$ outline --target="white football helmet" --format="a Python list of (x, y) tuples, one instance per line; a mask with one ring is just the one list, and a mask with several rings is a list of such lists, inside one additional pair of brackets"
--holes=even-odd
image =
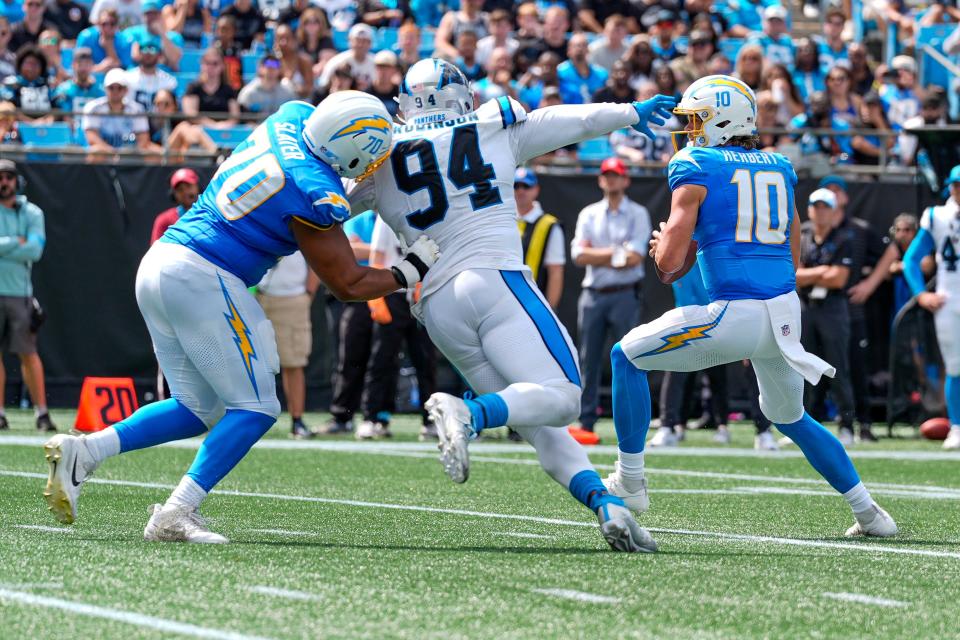
[(675, 151), (690, 145), (701, 147), (716, 147), (736, 136), (756, 135), (756, 98), (751, 88), (739, 79), (723, 75), (712, 75), (700, 79), (691, 84), (684, 93), (681, 100), (673, 112), (678, 115), (685, 116), (693, 123), (693, 129), (672, 132)]
[(392, 145), (392, 118), (381, 100), (368, 93), (357, 91), (340, 91), (332, 94), (322, 101), (304, 123), (303, 138), (310, 151), (319, 158), (327, 163), (342, 177), (361, 180), (372, 174), (388, 158)]
[(473, 94), (466, 78), (456, 66), (442, 59), (433, 58), (418, 61), (407, 72), (400, 86), (398, 101), (403, 117), (407, 122), (416, 123), (439, 121), (469, 113), (474, 110)]

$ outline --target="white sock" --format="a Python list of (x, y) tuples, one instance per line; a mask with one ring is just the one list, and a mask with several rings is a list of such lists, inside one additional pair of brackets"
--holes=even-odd
[(167, 500), (166, 505), (177, 506), (185, 506), (196, 510), (207, 494), (193, 479), (185, 475)]
[(35, 405), (34, 410), (35, 408), (35, 417), (39, 417), (43, 415), (48, 413), (48, 409), (46, 405)]
[(85, 436), (84, 435), (83, 440), (90, 454), (94, 458), (98, 465), (107, 458), (119, 454), (121, 445), (119, 438), (115, 429), (111, 427)]
[(629, 453), (622, 451), (618, 451), (618, 456), (619, 468), (622, 476), (629, 478), (641, 478), (644, 474), (644, 452), (634, 453)]
[(849, 504), (855, 514), (863, 513), (869, 510), (874, 503), (873, 499), (862, 482), (860, 482), (847, 492), (842, 494)]

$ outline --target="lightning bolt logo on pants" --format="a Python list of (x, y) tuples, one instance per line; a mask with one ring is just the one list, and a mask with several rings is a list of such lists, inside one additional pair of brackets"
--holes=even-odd
[(222, 278), (218, 275), (228, 312), (223, 314), (234, 335), (234, 341), (241, 356), (248, 377), (259, 400), (259, 392), (253, 367), (252, 361), (258, 358), (250, 337), (251, 333), (231, 297)]
[(643, 357), (670, 352), (685, 347), (691, 342), (709, 337), (709, 331), (713, 330), (719, 324), (727, 309), (728, 303), (714, 320), (708, 323), (689, 327), (684, 327), (679, 331), (659, 338), (665, 343), (653, 350), (636, 357)]

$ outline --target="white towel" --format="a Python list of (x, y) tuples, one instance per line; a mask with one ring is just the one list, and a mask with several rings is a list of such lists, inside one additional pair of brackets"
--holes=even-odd
[(836, 369), (820, 358), (806, 351), (800, 343), (801, 327), (801, 316), (799, 298), (795, 292), (791, 292), (765, 301), (774, 336), (782, 355), (791, 367), (799, 373), (812, 385), (817, 385), (823, 375), (833, 378), (836, 373)]

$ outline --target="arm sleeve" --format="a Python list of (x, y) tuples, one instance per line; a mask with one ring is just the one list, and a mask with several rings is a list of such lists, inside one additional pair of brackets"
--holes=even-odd
[(559, 148), (591, 138), (608, 134), (614, 131), (637, 123), (639, 119), (637, 113), (632, 104), (605, 104), (567, 105), (559, 105), (538, 109), (528, 114), (526, 119), (511, 129), (511, 138), (518, 163), (523, 163), (531, 159)]
[(920, 228), (911, 243), (903, 259), (903, 273), (914, 297), (925, 291), (926, 287), (921, 267), (922, 259), (935, 249), (933, 237), (925, 228)]

